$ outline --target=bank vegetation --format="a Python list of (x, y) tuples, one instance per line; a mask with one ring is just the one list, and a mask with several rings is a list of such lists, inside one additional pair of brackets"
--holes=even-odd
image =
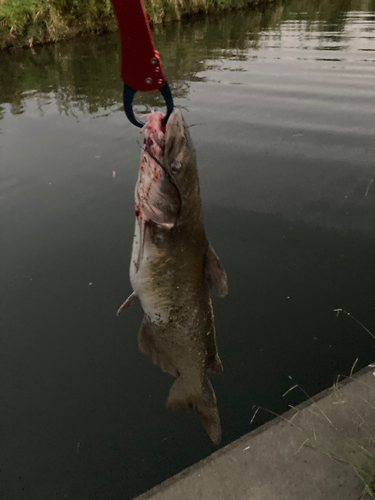
[[(0, 0), (0, 48), (15, 46), (31, 46), (51, 42), (84, 34), (95, 34), (115, 31), (118, 27), (114, 15), (111, 0)], [(161, 23), (165, 21), (177, 20), (184, 16), (236, 8), (236, 9), (254, 6), (264, 3), (270, 3), (275, 0), (143, 0), (151, 24)]]

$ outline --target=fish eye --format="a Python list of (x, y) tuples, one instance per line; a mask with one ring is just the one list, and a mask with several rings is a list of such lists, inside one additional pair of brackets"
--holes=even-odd
[(174, 174), (175, 173), (179, 172), (182, 168), (182, 163), (175, 159), (171, 165), (171, 170)]

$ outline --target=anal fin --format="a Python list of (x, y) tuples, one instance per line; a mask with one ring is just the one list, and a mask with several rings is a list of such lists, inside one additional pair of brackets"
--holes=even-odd
[(157, 337), (157, 332), (153, 333), (153, 329), (158, 328), (157, 327), (144, 318), (138, 335), (138, 339), (139, 349), (143, 354), (150, 355), (154, 363), (158, 365), (163, 371), (175, 377), (179, 377), (179, 373), (168, 355), (162, 350), (158, 344)]

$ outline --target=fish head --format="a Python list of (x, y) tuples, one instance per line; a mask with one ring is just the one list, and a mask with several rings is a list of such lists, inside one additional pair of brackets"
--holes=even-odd
[(141, 157), (141, 164), (136, 191), (136, 216), (144, 221), (151, 221), (167, 228), (173, 228), (177, 223), (186, 220), (192, 222), (196, 213), (199, 217), (201, 213), (201, 204), (198, 173), (196, 161), (196, 155), (188, 127), (179, 109), (175, 109), (170, 116), (166, 125), (162, 125), (164, 116), (160, 111), (150, 114), (143, 129), (144, 135), (144, 147)]
[(201, 205), (199, 182), (195, 149), (193, 145), (188, 126), (187, 125), (180, 110), (176, 108), (170, 116), (166, 125), (164, 155), (164, 168), (179, 193), (181, 206), (180, 209), (180, 217), (184, 217), (187, 213), (191, 216), (193, 206), (200, 211)]
[(136, 214), (137, 218), (144, 222), (153, 222), (161, 226), (171, 229), (179, 218), (181, 206), (181, 201), (179, 192), (174, 183), (173, 179), (163, 165), (164, 160), (165, 140), (165, 128), (162, 122), (164, 115), (160, 112), (156, 112), (149, 115), (146, 124), (143, 129), (144, 135), (144, 146), (141, 156), (141, 163), (135, 195)]

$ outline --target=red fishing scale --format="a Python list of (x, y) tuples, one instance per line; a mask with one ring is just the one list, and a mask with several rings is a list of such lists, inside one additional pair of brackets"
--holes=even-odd
[(124, 82), (124, 91), (123, 95), (125, 112), (130, 122), (139, 127), (143, 127), (144, 123), (135, 117), (132, 106), (134, 96), (137, 91), (144, 91), (159, 90), (165, 99), (167, 112), (163, 120), (165, 125), (173, 109), (173, 100), (169, 85), (164, 74), (159, 54), (155, 48), (145, 9), (142, 0), (112, 0), (119, 27), (122, 48), (121, 63), (121, 76)]

